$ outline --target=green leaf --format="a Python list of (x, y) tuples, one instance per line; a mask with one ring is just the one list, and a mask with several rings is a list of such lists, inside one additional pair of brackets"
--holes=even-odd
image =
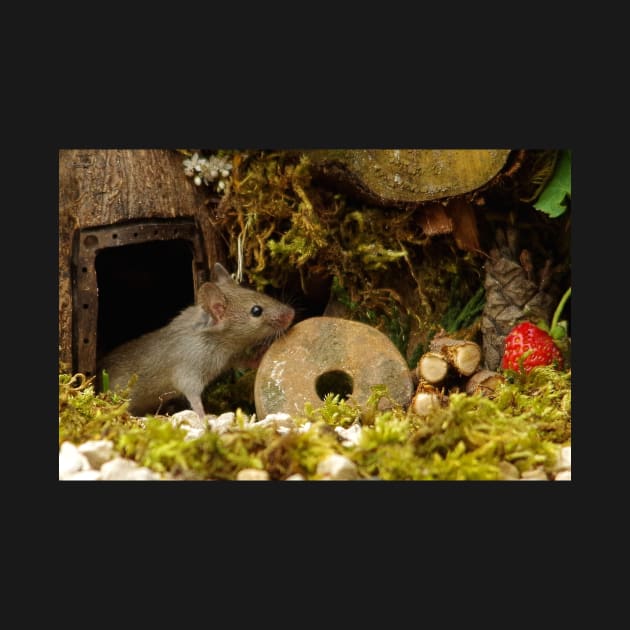
[(567, 197), (571, 198), (571, 152), (567, 150), (561, 151), (552, 177), (543, 190), (534, 206), (536, 209), (546, 213), (551, 217), (557, 217), (563, 214), (566, 210)]
[(101, 380), (102, 386), (102, 392), (105, 393), (109, 391), (109, 376), (108, 372), (104, 369), (102, 371), (102, 382)]
[(553, 339), (557, 341), (566, 338), (568, 335), (568, 326), (567, 321), (564, 320), (559, 322), (551, 329), (550, 333)]

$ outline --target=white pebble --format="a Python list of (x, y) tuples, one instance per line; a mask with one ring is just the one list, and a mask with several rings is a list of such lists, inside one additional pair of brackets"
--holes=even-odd
[(215, 418), (208, 419), (208, 424), (211, 430), (219, 433), (223, 433), (227, 431), (233, 424), (235, 419), (235, 412), (226, 412)]
[(263, 424), (266, 425), (274, 423), (279, 426), (293, 427), (295, 423), (290, 415), (285, 413), (273, 413), (267, 415), (264, 419), (260, 420), (257, 424), (259, 426)]
[(198, 428), (205, 429), (207, 425), (205, 418), (200, 418), (196, 412), (192, 410), (183, 410), (172, 415), (169, 420), (174, 427), (179, 427), (187, 425), (193, 428), (200, 429)]
[(335, 431), (343, 440), (341, 444), (348, 447), (358, 445), (361, 437), (361, 426), (357, 423), (355, 423), (346, 429), (340, 426), (335, 427)]
[(306, 422), (298, 427), (297, 430), (299, 433), (303, 433), (308, 431), (311, 428), (312, 424), (310, 421), (306, 421)]
[(205, 433), (205, 429), (199, 428), (194, 428), (184, 425), (183, 427), (186, 431), (186, 436), (184, 437), (184, 441), (190, 441), (196, 439), (200, 437)]
[(269, 474), (264, 470), (249, 468), (243, 469), (238, 472), (236, 479), (240, 481), (244, 480), (249, 481), (264, 481), (269, 480)]
[(59, 479), (65, 479), (70, 475), (83, 470), (90, 470), (90, 465), (89, 461), (85, 455), (83, 455), (73, 443), (66, 441), (62, 443), (59, 452)]
[(156, 473), (145, 467), (141, 467), (131, 460), (118, 457), (104, 464), (101, 468), (101, 480), (159, 480), (160, 476)]
[(571, 470), (565, 470), (558, 472), (555, 476), (555, 481), (571, 481)]
[(88, 460), (91, 467), (96, 470), (100, 469), (103, 464), (114, 456), (113, 442), (110, 440), (90, 440), (80, 445), (78, 449)]
[(538, 480), (546, 480), (547, 482), (548, 478), (544, 470), (540, 468), (537, 468), (532, 470), (521, 472), (521, 480), (531, 480), (529, 481)]
[(276, 413), (272, 414), (269, 414), (263, 419), (250, 425), (251, 426), (264, 427), (273, 426), (279, 434), (286, 434), (295, 428), (295, 423), (291, 416), (285, 413)]
[(343, 480), (358, 479), (358, 474), (357, 469), (354, 463), (346, 457), (338, 454), (331, 454), (319, 462), (317, 468), (317, 474), (326, 479)]
[(304, 476), (299, 473), (295, 473), (286, 478), (286, 481), (305, 481), (305, 480)]
[(509, 462), (505, 461), (501, 461), (498, 465), (503, 479), (510, 480), (515, 480), (520, 478), (520, 473), (517, 467), (513, 464)]
[(556, 467), (556, 469), (560, 471), (565, 470), (571, 470), (571, 446), (566, 446), (561, 449)]

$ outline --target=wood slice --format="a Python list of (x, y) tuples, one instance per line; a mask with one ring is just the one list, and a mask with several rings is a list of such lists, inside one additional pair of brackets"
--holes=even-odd
[(441, 407), (444, 398), (440, 391), (435, 387), (421, 378), (410, 405), (410, 409), (419, 416), (426, 416), (435, 410)]
[(437, 336), (430, 342), (430, 351), (442, 354), (451, 365), (463, 376), (470, 376), (477, 370), (482, 358), (482, 352), (480, 347), (476, 342), (456, 339), (441, 336)]
[(428, 201), (456, 196), (476, 190), (491, 180), (505, 165), (511, 150), (501, 149), (478, 150), (474, 149), (347, 150), (313, 150), (304, 152), (311, 160), (315, 171), (379, 205), (394, 205), (398, 203), (419, 204)]
[(492, 397), (499, 385), (505, 381), (505, 377), (498, 373), (490, 370), (482, 369), (471, 376), (465, 384), (465, 390), (468, 395), (472, 395), (476, 393), (480, 393), (488, 397)]
[(417, 368), (417, 376), (432, 384), (439, 383), (445, 379), (448, 373), (449, 365), (446, 359), (441, 353), (433, 352), (428, 352), (423, 354), (418, 363)]

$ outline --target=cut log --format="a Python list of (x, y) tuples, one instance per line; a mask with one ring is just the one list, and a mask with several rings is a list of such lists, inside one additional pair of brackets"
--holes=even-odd
[(381, 205), (414, 204), (464, 194), (480, 188), (494, 178), (506, 164), (510, 150), (500, 149), (481, 150), (464, 149), (358, 150), (335, 150), (325, 149), (305, 152), (320, 175), (346, 189), (351, 190), (373, 203)]
[(436, 384), (441, 382), (446, 378), (449, 368), (449, 364), (445, 357), (442, 353), (434, 352), (426, 352), (421, 357), (416, 368), (416, 372), (419, 379), (423, 379), (430, 384)]
[(465, 387), (465, 391), (468, 395), (472, 395), (479, 393), (486, 396), (491, 397), (495, 394), (496, 390), (501, 383), (505, 382), (505, 377), (498, 373), (490, 370), (482, 369), (471, 376), (466, 383)]
[(452, 366), (463, 376), (470, 376), (478, 369), (482, 356), (481, 348), (478, 344), (472, 341), (463, 341), (443, 336), (441, 337), (435, 337), (431, 342), (429, 348), (431, 352), (441, 353)]
[(440, 390), (425, 381), (421, 379), (411, 402), (410, 409), (419, 416), (427, 416), (433, 411), (441, 407), (444, 398)]

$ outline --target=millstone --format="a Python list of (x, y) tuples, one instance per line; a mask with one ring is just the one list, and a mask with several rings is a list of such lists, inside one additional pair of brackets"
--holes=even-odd
[(258, 368), (255, 383), (255, 404), (258, 418), (263, 418), (272, 413), (301, 414), (307, 401), (315, 408), (321, 406), (326, 393), (333, 393), (358, 405), (365, 404), (374, 385), (385, 385), (393, 402), (404, 406), (408, 404), (414, 390), (407, 363), (399, 351), (386, 335), (366, 324), (333, 317), (313, 317), (296, 324), (281, 338), (275, 341), (266, 352)]

